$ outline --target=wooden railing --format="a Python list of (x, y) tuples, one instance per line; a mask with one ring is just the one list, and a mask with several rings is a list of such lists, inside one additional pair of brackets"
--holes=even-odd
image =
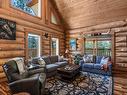
[(85, 53), (88, 54), (93, 54), (99, 56), (111, 56), (111, 49), (95, 49), (97, 50), (89, 49), (85, 49)]

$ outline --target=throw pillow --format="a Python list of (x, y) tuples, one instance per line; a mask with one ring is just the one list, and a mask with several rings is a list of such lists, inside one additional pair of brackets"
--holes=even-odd
[(51, 63), (55, 63), (58, 62), (58, 56), (50, 56), (50, 59)]
[(61, 62), (65, 59), (64, 58), (63, 56), (58, 56), (58, 61)]
[(51, 64), (50, 57), (48, 56), (42, 56), (42, 58), (45, 62), (47, 64)]
[(103, 63), (102, 68), (104, 71), (108, 71), (108, 64), (104, 64)]
[(101, 60), (100, 64), (107, 64), (109, 60), (109, 57), (105, 57), (103, 56)]
[(84, 61), (84, 63), (93, 63), (93, 55), (84, 55), (83, 59)]
[(18, 69), (19, 69), (19, 73), (22, 74), (26, 72), (24, 62), (23, 58), (14, 58), (16, 59), (12, 59), (16, 61)]
[(41, 65), (45, 65), (46, 64), (44, 60), (41, 58), (39, 60), (38, 58), (38, 63)]

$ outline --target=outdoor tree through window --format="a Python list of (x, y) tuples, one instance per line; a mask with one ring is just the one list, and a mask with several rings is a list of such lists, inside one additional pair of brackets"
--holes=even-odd
[(41, 0), (11, 0), (11, 6), (13, 6), (13, 7), (23, 11), (31, 15), (41, 17)]
[(31, 58), (40, 56), (40, 36), (39, 35), (29, 34), (28, 37), (28, 52), (29, 60)]
[(111, 40), (101, 40), (103, 41), (95, 40), (86, 40), (85, 43), (85, 53), (87, 54), (91, 54), (99, 56), (111, 56)]

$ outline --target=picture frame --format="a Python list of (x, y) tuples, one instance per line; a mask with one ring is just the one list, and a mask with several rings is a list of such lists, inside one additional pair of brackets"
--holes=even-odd
[(16, 40), (16, 22), (12, 21), (6, 19), (0, 18), (0, 41), (1, 39), (5, 40), (3, 39), (8, 40)]
[(70, 47), (70, 51), (71, 50), (73, 51), (77, 49), (77, 39), (75, 38), (71, 38), (69, 42)]

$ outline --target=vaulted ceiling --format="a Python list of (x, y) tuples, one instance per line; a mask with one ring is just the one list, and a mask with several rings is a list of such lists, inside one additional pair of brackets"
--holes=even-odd
[(57, 9), (63, 19), (66, 29), (72, 29), (84, 27), (90, 26), (103, 23), (119, 20), (127, 18), (127, 0), (54, 0), (55, 3), (57, 7)]

